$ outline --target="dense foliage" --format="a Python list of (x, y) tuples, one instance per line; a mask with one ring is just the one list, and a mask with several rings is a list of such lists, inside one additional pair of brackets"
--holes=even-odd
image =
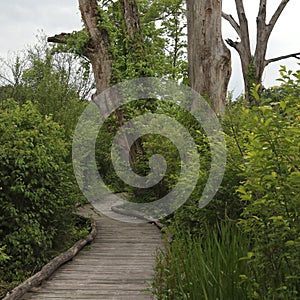
[[(160, 299), (300, 299), (300, 225), (299, 221), (300, 199), (299, 143), (300, 139), (300, 72), (293, 73), (281, 67), (281, 85), (266, 90), (259, 96), (260, 87), (253, 86), (252, 95), (260, 107), (248, 107), (243, 98), (228, 101), (226, 116), (221, 120), (227, 145), (227, 164), (222, 184), (214, 198), (205, 208), (199, 208), (198, 203), (207, 180), (211, 165), (210, 143), (203, 129), (188, 112), (164, 99), (141, 99), (121, 108), (122, 122), (113, 114), (108, 118), (99, 132), (96, 147), (96, 158), (99, 171), (105, 182), (114, 191), (126, 191), (133, 202), (151, 202), (169, 193), (177, 182), (180, 175), (181, 162), (178, 150), (171, 141), (158, 134), (147, 134), (134, 143), (133, 170), (141, 176), (149, 173), (149, 157), (160, 153), (166, 160), (168, 168), (164, 177), (156, 186), (146, 189), (129, 187), (116, 176), (111, 160), (111, 144), (122, 123), (143, 113), (157, 113), (166, 115), (182, 124), (189, 131), (197, 146), (201, 166), (195, 190), (184, 205), (163, 220), (168, 226), (173, 238), (171, 243), (166, 242), (165, 250), (157, 255), (156, 275), (152, 291)], [(75, 204), (83, 199), (76, 184), (71, 166), (71, 140), (78, 118), (86, 106), (94, 86), (89, 65), (83, 53), (89, 42), (88, 33), (83, 30), (74, 34), (66, 45), (50, 49), (44, 44), (29, 49), (26, 53), (2, 64), (0, 74), (0, 291), (19, 282), (39, 269), (42, 265), (87, 230), (79, 227), (73, 213)], [(127, 36), (121, 1), (99, 1), (100, 22), (110, 35), (110, 48), (113, 61), (112, 84), (137, 77), (150, 76), (168, 78), (187, 83), (186, 33), (183, 0), (138, 0), (143, 41), (134, 41)], [(58, 52), (67, 50), (73, 52), (76, 56)]]
[[(0, 87), (0, 234), (0, 295), (2, 296), (8, 289), (36, 272), (50, 259), (71, 245), (84, 234), (87, 234), (88, 226), (74, 215), (75, 205), (83, 200), (76, 183), (71, 164), (71, 137), (79, 115), (85, 106), (85, 102), (80, 100), (75, 86), (66, 80), (66, 60), (60, 60), (60, 64), (56, 58), (47, 51), (43, 52), (39, 45), (40, 52), (28, 51), (26, 58), (18, 56), (7, 70), (12, 72), (11, 80), (13, 85), (7, 80), (5, 85)], [(10, 78), (8, 73), (6, 79)]]
[(252, 291), (249, 296), (266, 299), (295, 299), (300, 296), (300, 262), (300, 225), (299, 221), (300, 203), (300, 158), (299, 154), (300, 130), (299, 110), (300, 84), (300, 72), (289, 74), (283, 70), (283, 88), (285, 95), (277, 103), (268, 98), (264, 105), (251, 111), (244, 109), (244, 115), (248, 120), (248, 126), (252, 129), (247, 133), (248, 141), (245, 145), (245, 164), (243, 170), (247, 178), (238, 189), (241, 198), (246, 204), (239, 223), (243, 231), (249, 234), (252, 242), (248, 263), (252, 273), (243, 280), (250, 280)]
[[(227, 146), (227, 166), (221, 187), (210, 204), (201, 210), (197, 205), (206, 182), (211, 165), (209, 143), (202, 129), (188, 113), (162, 99), (154, 101), (142, 101), (122, 108), (123, 122), (137, 115), (152, 112), (168, 115), (180, 122), (187, 128), (197, 143), (201, 168), (196, 188), (186, 203), (172, 215), (164, 220), (169, 226), (174, 236), (174, 242), (167, 247), (165, 255), (159, 256), (157, 268), (157, 278), (153, 288), (161, 299), (226, 299), (230, 298), (243, 299), (286, 299), (299, 297), (299, 223), (298, 219), (299, 207), (299, 165), (299, 73), (294, 74), (282, 68), (281, 87), (266, 90), (260, 99), (258, 93), (260, 86), (253, 87), (252, 94), (255, 103), (261, 103), (260, 107), (249, 107), (242, 98), (236, 101), (229, 101), (226, 116), (222, 120)], [(141, 1), (139, 3), (141, 25), (144, 41), (142, 46), (138, 38), (134, 48), (131, 39), (126, 35), (121, 1), (110, 3), (103, 1), (100, 11), (102, 18), (101, 23), (111, 36), (111, 48), (113, 60), (113, 75), (112, 84), (128, 79), (144, 76), (160, 76), (187, 82), (185, 44), (185, 30), (184, 21), (179, 23), (177, 17), (183, 13), (182, 1)], [(148, 135), (139, 139), (132, 168), (140, 175), (146, 175), (149, 170), (149, 158), (154, 154), (163, 154), (168, 166), (165, 176), (156, 186), (148, 189), (138, 189), (127, 186), (116, 177), (111, 162), (110, 149), (112, 140), (121, 125), (113, 116), (106, 123), (98, 136), (97, 157), (99, 171), (105, 178), (106, 184), (116, 191), (125, 190), (131, 194), (131, 200), (137, 202), (151, 202), (167, 194), (177, 182), (180, 172), (180, 159), (175, 146), (168, 140), (158, 135)], [(209, 260), (203, 270), (202, 276), (197, 276), (197, 270), (201, 271), (201, 266), (197, 265), (197, 260), (203, 262), (203, 256)], [(219, 256), (229, 263), (215, 265), (213, 259)], [(235, 243), (229, 244), (233, 235), (238, 237)], [(232, 282), (236, 283), (236, 289), (228, 288)], [(186, 264), (199, 267), (197, 269), (189, 269)], [(198, 255), (194, 261), (191, 256), (195, 251)], [(206, 271), (211, 274), (209, 279), (203, 275)], [(191, 295), (191, 287), (196, 287)]]
[[(259, 107), (247, 108), (242, 100), (229, 104), (228, 111), (223, 123), (227, 141), (228, 157), (226, 172), (219, 192), (213, 200), (205, 209), (201, 210), (194, 205), (185, 205), (168, 221), (175, 240), (167, 246), (166, 253), (159, 255), (154, 288), (159, 299), (211, 299), (300, 299), (299, 255), (300, 227), (299, 219), (300, 203), (299, 143), (300, 139), (299, 100), (300, 96), (300, 71), (293, 73), (282, 67), (281, 76), (280, 96), (273, 89), (266, 91), (260, 102), (264, 103)], [(257, 89), (253, 88), (253, 97), (258, 97)], [(235, 283), (233, 289), (231, 283)]]
[[(2, 266), (5, 271), (0, 277), (10, 280), (29, 274), (42, 265), (50, 255), (54, 244), (67, 237), (71, 229), (70, 214), (75, 201), (70, 178), (70, 167), (66, 162), (68, 151), (64, 137), (64, 133), (61, 127), (49, 118), (42, 117), (32, 103), (28, 102), (20, 106), (12, 100), (8, 100), (1, 109), (0, 121), (1, 151), (1, 197), (1, 247), (5, 247), (5, 252), (11, 258)], [(10, 275), (17, 270), (14, 276)]]

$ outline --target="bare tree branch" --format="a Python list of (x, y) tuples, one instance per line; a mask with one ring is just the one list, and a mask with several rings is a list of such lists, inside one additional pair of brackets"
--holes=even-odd
[(237, 13), (238, 15), (239, 20), (240, 32), (241, 44), (245, 53), (249, 60), (251, 57), (250, 37), (249, 32), (248, 22), (245, 11), (243, 3), (243, 0), (235, 0)]
[(2, 82), (2, 80), (6, 83), (4, 84), (9, 84), (13, 86), (16, 84), (6, 76), (1, 74), (0, 75), (0, 79)]
[(68, 39), (72, 36), (71, 33), (60, 33), (62, 34), (57, 34), (51, 37), (49, 37), (47, 38), (47, 42), (58, 43), (63, 44), (67, 44)]
[(260, 21), (266, 25), (266, 0), (260, 0), (259, 9), (257, 20), (258, 23)]
[(270, 34), (268, 27), (266, 23), (266, 0), (260, 0), (258, 14), (256, 20), (257, 26), (256, 43), (256, 47), (254, 57), (255, 75), (258, 79), (261, 76), (265, 67), (265, 59), (268, 41)]
[(223, 11), (222, 13), (222, 17), (230, 23), (230, 24), (234, 29), (240, 38), (241, 33), (239, 24), (236, 22), (232, 15), (224, 13)]
[(4, 59), (0, 58), (0, 79), (4, 84), (8, 84), (14, 86), (18, 86), (21, 80), (22, 75), (24, 70), (25, 70), (27, 65), (27, 61), (24, 57), (20, 57), (18, 54), (16, 57), (9, 58), (6, 62)]
[(275, 62), (289, 58), (293, 58), (300, 59), (300, 52), (296, 52), (298, 53), (294, 53), (286, 55), (285, 55), (270, 59), (266, 60), (266, 62), (265, 66), (266, 66), (271, 63)]
[(253, 83), (261, 85), (262, 81), (262, 76), (265, 68), (268, 64), (288, 58), (292, 57), (300, 59), (300, 53), (295, 53), (272, 58), (267, 60), (266, 57), (267, 48), (270, 36), (278, 19), (290, 0), (281, 0), (280, 3), (274, 13), (269, 22), (266, 20), (267, 16), (267, 0), (260, 0), (258, 12), (256, 20), (257, 29), (256, 32), (256, 46), (253, 55), (251, 52), (248, 22), (243, 3), (243, 0), (235, 0), (236, 9), (238, 17), (238, 23), (232, 16), (222, 13), (222, 17), (227, 20), (239, 35), (241, 41), (233, 41), (227, 38), (226, 43), (237, 51), (240, 57), (245, 88), (245, 94), (246, 98), (249, 102), (253, 101), (250, 95), (250, 90)]
[(286, 6), (288, 4), (289, 0), (282, 0), (277, 9), (273, 15), (268, 25), (268, 28), (269, 34), (271, 33), (276, 23), (282, 12)]
[(235, 49), (239, 52), (240, 47), (238, 46), (242, 43), (238, 42), (234, 42), (234, 41), (230, 39), (227, 39), (225, 40), (228, 45)]
[(238, 16), (240, 26), (241, 30), (245, 30), (243, 31), (248, 32), (248, 22), (245, 11), (243, 3), (243, 0), (235, 0), (236, 4), (236, 8)]
[(279, 17), (287, 4), (290, 0), (282, 0), (277, 9), (273, 15), (268, 25), (266, 23), (266, 0), (260, 0), (259, 10), (257, 18), (257, 37), (256, 48), (254, 56), (254, 64), (256, 72), (256, 77), (259, 78), (262, 76), (265, 66), (270, 63), (265, 59), (267, 48), (268, 42), (273, 29)]

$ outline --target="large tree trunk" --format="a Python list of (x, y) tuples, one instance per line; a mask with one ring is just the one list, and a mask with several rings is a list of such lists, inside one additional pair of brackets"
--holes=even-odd
[[(148, 74), (144, 69), (140, 67), (140, 62), (145, 60), (146, 54), (146, 50), (144, 44), (144, 40), (142, 31), (140, 23), (139, 12), (137, 2), (137, 0), (121, 0), (122, 2), (123, 13), (125, 26), (125, 35), (128, 36), (128, 44), (126, 45), (128, 53), (127, 56), (127, 60), (131, 62), (135, 67), (135, 71), (134, 73), (136, 77), (146, 77)], [(135, 167), (136, 158), (138, 153), (144, 153), (143, 147), (140, 139), (133, 143), (130, 153), (130, 161), (133, 168)], [(127, 135), (128, 139), (131, 139), (131, 135), (129, 132)], [(136, 131), (136, 128), (131, 128), (131, 130)]]
[(133, 47), (135, 47), (140, 51), (141, 57), (144, 55), (145, 50), (144, 48), (142, 31), (140, 25), (139, 13), (138, 9), (137, 2), (136, 0), (123, 0), (122, 3), (123, 7), (123, 11), (125, 23), (126, 31), (127, 35), (130, 37), (131, 47), (134, 51)]
[[(100, 18), (96, 0), (79, 0), (81, 14), (87, 31), (91, 39), (91, 43), (93, 50), (88, 57), (92, 65), (96, 83), (97, 95), (110, 86), (110, 82), (112, 75), (112, 58), (110, 54), (110, 43), (108, 33), (99, 23)], [(129, 36), (129, 50), (128, 59), (131, 59), (135, 63), (134, 59), (143, 59), (145, 52), (142, 33), (140, 26), (139, 14), (136, 0), (118, 0), (122, 3), (125, 28), (125, 35)], [(126, 136), (121, 142), (124, 149), (129, 152), (129, 158), (132, 165), (136, 160), (137, 151), (141, 151), (141, 145), (134, 143), (130, 149), (129, 142), (130, 136)], [(115, 108), (114, 114), (115, 114), (119, 124), (121, 127), (123, 124), (123, 116), (119, 109)], [(110, 95), (109, 100), (110, 102), (115, 103), (115, 97), (121, 97), (121, 95)], [(99, 103), (103, 114), (106, 115), (105, 107), (107, 103)]]
[(91, 48), (87, 55), (91, 63), (94, 75), (97, 90), (97, 94), (99, 94), (109, 87), (112, 73), (112, 58), (109, 49), (110, 45), (108, 32), (103, 28), (99, 25), (100, 16), (97, 7), (97, 0), (79, 0), (79, 6), (84, 24), (87, 31), (90, 37), (91, 43), (90, 41)]
[[(112, 77), (113, 67), (112, 69), (113, 58), (111, 54), (111, 45), (108, 31), (101, 25), (101, 14), (98, 8), (97, 0), (78, 0), (81, 14), (84, 25), (90, 39), (88, 47), (84, 49), (82, 54), (89, 59), (93, 70), (96, 87), (96, 94), (92, 97), (100, 110), (103, 119), (107, 118), (109, 114), (109, 107), (114, 107), (114, 114), (120, 126), (123, 126), (123, 116), (119, 109), (114, 106), (116, 98), (122, 95), (111, 95), (106, 99), (102, 99), (98, 102), (96, 96), (100, 94), (105, 90), (110, 87)], [(134, 64), (145, 58), (145, 52), (142, 33), (140, 26), (139, 14), (136, 0), (119, 0), (123, 8), (123, 14), (125, 27), (124, 34), (129, 36), (128, 57)], [(69, 38), (75, 38), (70, 34), (63, 33), (47, 39), (49, 42), (62, 43), (66, 44)], [(136, 154), (138, 145), (133, 145), (130, 152), (130, 161), (133, 162), (136, 160)], [(125, 149), (129, 150), (129, 143), (127, 137), (122, 142)], [(137, 70), (137, 75), (145, 75), (142, 71)]]
[(227, 88), (231, 74), (231, 57), (229, 49), (225, 45), (222, 38), (221, 28), (222, 0), (187, 0), (188, 43), (189, 78), (192, 88), (203, 96), (207, 96), (210, 103), (215, 112), (225, 114)]
[[(98, 7), (97, 0), (79, 0), (79, 6), (86, 31), (88, 32), (90, 39), (90, 43), (88, 51), (85, 54), (90, 61), (93, 70), (96, 87), (96, 95), (100, 94), (105, 90), (110, 87), (110, 83), (112, 75), (112, 57), (110, 53), (110, 43), (109, 34), (106, 29), (101, 26), (100, 19), (100, 14)], [(110, 94), (110, 97), (97, 101), (97, 98), (93, 97), (98, 106), (103, 119), (106, 119), (109, 115), (109, 107), (116, 103), (115, 99), (116, 95)], [(120, 127), (123, 125), (123, 119), (122, 114), (116, 106), (114, 112)], [(122, 142), (125, 148), (129, 148), (128, 140), (125, 138)]]

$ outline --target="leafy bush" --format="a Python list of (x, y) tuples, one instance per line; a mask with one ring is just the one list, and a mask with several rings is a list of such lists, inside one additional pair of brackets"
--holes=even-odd
[(244, 173), (248, 179), (239, 187), (240, 195), (247, 205), (243, 213), (240, 224), (245, 232), (249, 233), (252, 239), (252, 249), (249, 258), (249, 264), (253, 272), (248, 279), (252, 285), (250, 297), (260, 299), (295, 299), (300, 296), (300, 225), (299, 221), (300, 201), (300, 158), (299, 154), (300, 140), (300, 119), (299, 112), (300, 72), (293, 73), (282, 70), (284, 98), (279, 101), (273, 102), (269, 100), (262, 106), (251, 110), (244, 109), (244, 116), (248, 121), (251, 132), (248, 137), (249, 141), (246, 146)]
[(192, 234), (202, 234), (204, 237), (207, 233), (207, 226), (213, 228), (216, 224), (229, 219), (234, 221), (238, 220), (245, 204), (241, 200), (236, 191), (240, 184), (245, 178), (242, 168), (244, 151), (244, 136), (246, 120), (242, 118), (240, 111), (243, 104), (232, 103), (228, 105), (228, 109), (226, 117), (219, 122), (223, 125), (227, 150), (227, 161), (224, 176), (220, 187), (211, 202), (205, 208), (200, 208), (198, 204), (209, 175), (211, 167), (210, 146), (207, 138), (202, 129), (195, 127), (195, 121), (191, 120), (187, 123), (186, 115), (180, 120), (192, 133), (198, 149), (201, 168), (199, 174), (198, 183), (194, 191), (185, 204), (176, 211), (169, 221), (171, 227), (175, 219), (175, 224), (179, 224), (186, 229), (190, 230)]
[(0, 277), (8, 281), (20, 280), (40, 268), (50, 257), (54, 255), (53, 248), (59, 249), (65, 245), (65, 241), (69, 239), (69, 234), (72, 229), (73, 222), (72, 211), (76, 200), (74, 196), (75, 190), (75, 181), (72, 177), (72, 171), (66, 160), (69, 154), (67, 144), (64, 139), (64, 131), (61, 126), (52, 121), (50, 117), (43, 117), (38, 111), (35, 105), (29, 102), (19, 105), (11, 99), (3, 102), (0, 111), (0, 237), (0, 246), (9, 258), (0, 261)]
[[(299, 221), (300, 203), (300, 158), (299, 154), (300, 140), (300, 118), (299, 114), (300, 102), (300, 71), (293, 73), (282, 67), (281, 72), (281, 87), (267, 90), (263, 94), (260, 107), (247, 108), (241, 99), (234, 103), (229, 104), (227, 114), (223, 122), (228, 151), (226, 171), (220, 190), (210, 204), (202, 210), (197, 207), (197, 200), (201, 195), (201, 188), (197, 189), (185, 205), (176, 212), (169, 221), (174, 237), (172, 244), (167, 244), (165, 252), (158, 255), (154, 293), (161, 299), (300, 299), (300, 225)], [(202, 140), (199, 145), (202, 150), (204, 162), (209, 160)], [(253, 97), (260, 101), (256, 88), (253, 88)], [(237, 228), (231, 224), (230, 219), (237, 222)], [(215, 224), (222, 224), (221, 228), (216, 231)], [(230, 283), (235, 283), (233, 289)]]

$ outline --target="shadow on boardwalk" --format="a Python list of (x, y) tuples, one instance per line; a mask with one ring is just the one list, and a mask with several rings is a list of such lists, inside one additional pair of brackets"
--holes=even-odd
[[(59, 269), (46, 281), (38, 288), (34, 289), (21, 298), (24, 299), (38, 299), (42, 300), (47, 299), (103, 299), (138, 300), (155, 299), (146, 290), (150, 287), (149, 282), (153, 281), (153, 269), (155, 258), (155, 250), (162, 245), (161, 236), (160, 232), (155, 225), (144, 223), (133, 223), (117, 221), (93, 212), (92, 217), (97, 221), (97, 235), (92, 244), (85, 248), (71, 261), (65, 264)], [(89, 216), (92, 211), (88, 206), (82, 213)]]

